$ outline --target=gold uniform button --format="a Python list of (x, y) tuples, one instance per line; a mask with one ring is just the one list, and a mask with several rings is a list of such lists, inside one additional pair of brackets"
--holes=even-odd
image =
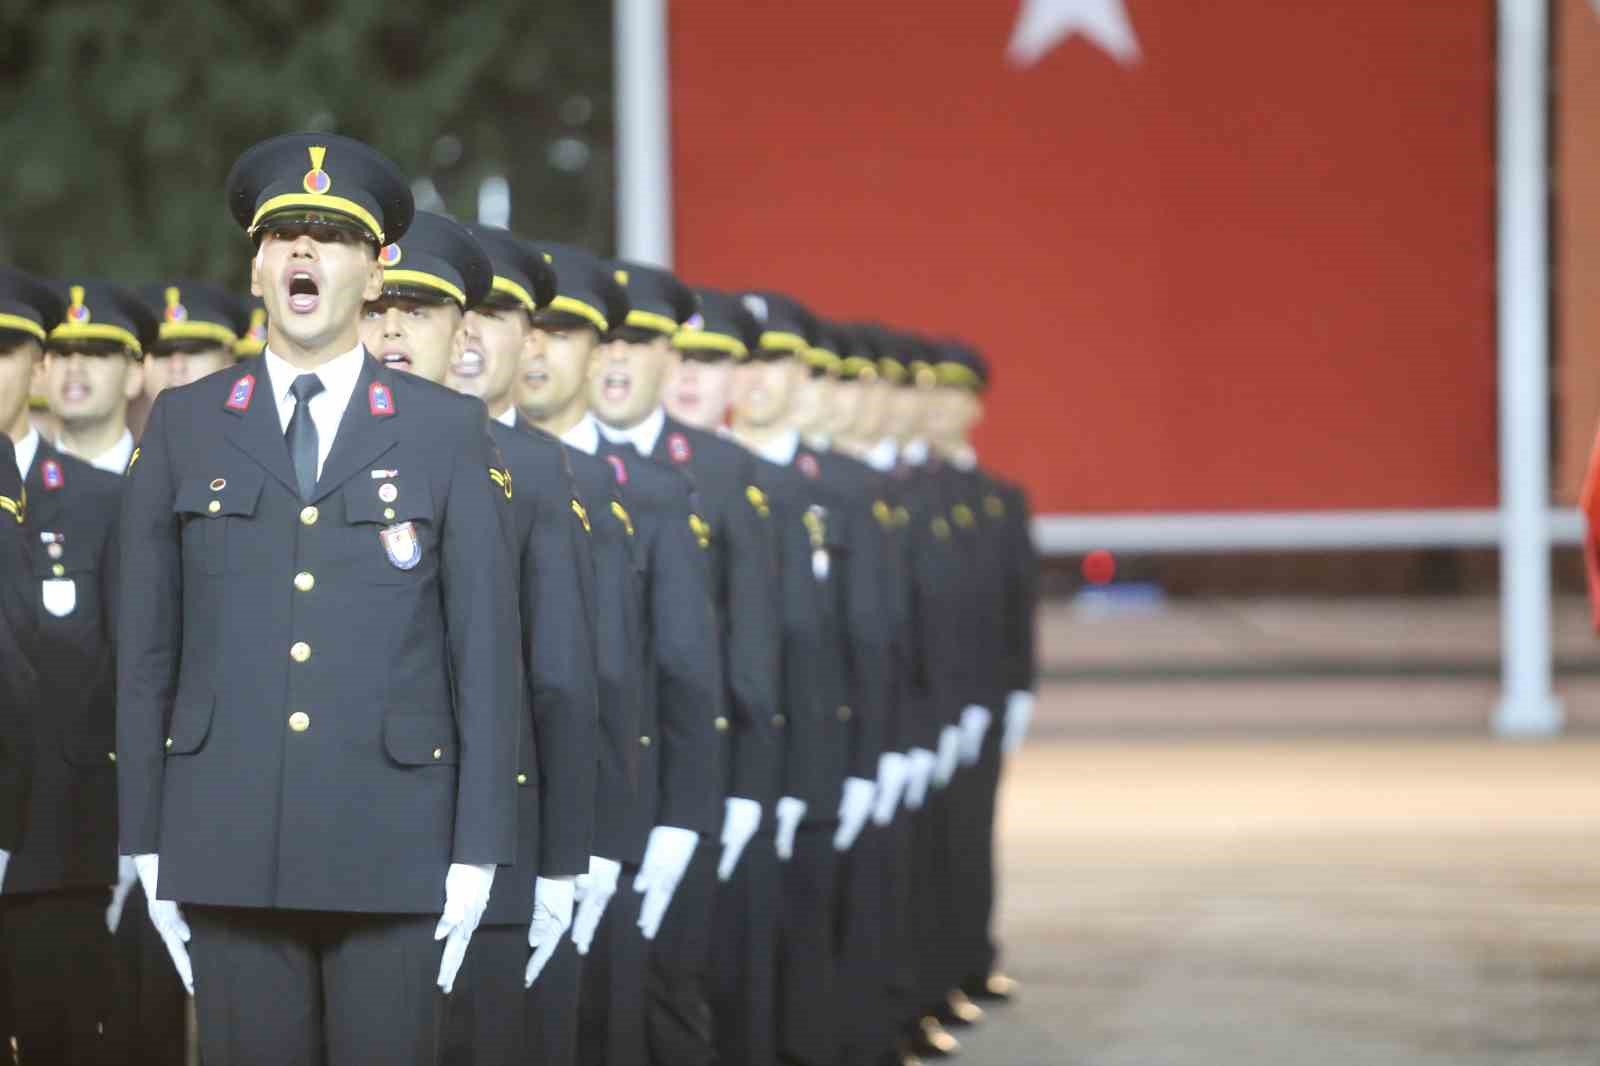
[(772, 726), (776, 728), (783, 728), (786, 724), (787, 718), (783, 713), (773, 714), (771, 721)]
[(289, 716), (288, 723), (291, 730), (297, 733), (302, 733), (308, 730), (310, 725), (310, 720), (309, 715), (304, 712), (296, 711)]
[(170, 750), (173, 745), (173, 738), (169, 737), (165, 741), (165, 748)]
[(836, 713), (839, 721), (844, 722), (849, 721), (852, 715), (852, 709), (846, 705), (838, 708)]
[(432, 756), (434, 760), (438, 760), (442, 759), (443, 751), (439, 748), (433, 749)]
[(53, 576), (60, 577), (64, 575), (65, 569), (62, 564), (57, 563), (52, 566), (51, 569)]
[(115, 752), (108, 752), (108, 761), (113, 764), (117, 761), (117, 757)]
[(212, 514), (216, 514), (220, 512), (222, 507), (221, 502), (217, 500), (212, 500), (208, 505), (208, 512)]
[(319, 509), (315, 506), (306, 506), (300, 513), (300, 520), (303, 525), (308, 526), (312, 526), (316, 524), (319, 518)]
[(728, 731), (729, 727), (729, 722), (727, 718), (718, 716), (714, 721), (714, 728), (720, 733), (724, 733)]
[(648, 748), (652, 742), (650, 736), (640, 736), (640, 746)]
[(298, 663), (305, 663), (311, 656), (311, 649), (309, 644), (305, 642), (297, 642), (291, 646), (290, 653), (292, 659)]
[(294, 586), (298, 591), (305, 592), (312, 591), (315, 586), (315, 577), (309, 572), (299, 572), (294, 579)]
[(392, 508), (386, 508), (383, 513), (385, 520), (393, 521), (396, 516), (396, 511)]
[(518, 773), (516, 776), (516, 781), (518, 785), (526, 785), (528, 779), (526, 773)]

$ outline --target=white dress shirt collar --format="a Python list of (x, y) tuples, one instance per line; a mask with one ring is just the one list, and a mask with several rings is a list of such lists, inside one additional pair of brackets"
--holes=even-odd
[(784, 431), (777, 436), (763, 443), (747, 445), (753, 452), (762, 458), (777, 465), (786, 467), (793, 464), (801, 442), (798, 431), (790, 429)]
[(959, 470), (969, 472), (975, 469), (978, 464), (978, 458), (975, 449), (969, 444), (964, 444), (961, 448), (952, 453), (949, 457), (950, 463)]
[(598, 449), (600, 438), (599, 424), (592, 414), (586, 414), (581, 420), (561, 435), (560, 439), (566, 444), (590, 455), (594, 455)]
[(501, 414), (494, 417), (494, 421), (511, 428), (517, 427), (517, 420), (518, 410), (515, 405), (510, 405)]
[[(648, 456), (653, 453), (665, 424), (665, 408), (659, 406), (636, 425), (628, 429), (618, 429), (604, 424), (595, 419), (594, 423), (599, 433), (613, 444), (632, 443), (641, 456)], [(592, 411), (588, 417), (593, 418)]]
[(30, 423), (28, 433), (14, 443), (15, 458), (20, 478), (26, 481), (37, 453), (41, 438), (37, 430)]
[(911, 466), (923, 466), (929, 458), (929, 446), (925, 440), (918, 439), (908, 442), (901, 450), (901, 458)]
[(892, 471), (898, 459), (898, 447), (893, 438), (885, 437), (869, 450), (865, 456), (865, 461), (876, 470), (885, 473)]
[(64, 454), (72, 455), (101, 470), (120, 475), (125, 473), (134, 448), (134, 441), (130, 432), (127, 428), (112, 447), (94, 457), (89, 457), (76, 453), (61, 440), (57, 440), (55, 447)]
[(291, 390), (294, 381), (302, 373), (314, 373), (323, 383), (324, 391), (308, 400), (309, 412), (318, 435), (318, 478), (331, 452), (343, 417), (360, 378), (367, 356), (364, 347), (358, 343), (354, 348), (325, 363), (314, 371), (300, 371), (267, 348), (263, 354), (270, 392), (276, 407), (281, 430), (286, 433), (297, 403)]

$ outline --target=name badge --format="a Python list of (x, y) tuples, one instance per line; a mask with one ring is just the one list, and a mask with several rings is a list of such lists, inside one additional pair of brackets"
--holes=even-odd
[(413, 522), (408, 521), (387, 527), (379, 532), (380, 538), (387, 556), (392, 565), (401, 570), (410, 570), (420, 563), (422, 552)]
[(76, 589), (75, 580), (70, 578), (55, 578), (42, 580), (41, 597), (44, 608), (53, 616), (59, 618), (65, 617), (75, 612), (76, 602)]

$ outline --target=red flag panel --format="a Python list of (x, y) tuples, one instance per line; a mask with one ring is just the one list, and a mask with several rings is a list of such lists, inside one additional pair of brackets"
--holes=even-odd
[[(1128, 0), (1125, 7), (1139, 56), (1125, 65), (1084, 32), (1069, 34), (1025, 68), (1006, 59), (1022, 3), (704, 0), (671, 8), (671, 55), (677, 269), (695, 283), (786, 288), (833, 317), (870, 317), (977, 340), (997, 370), (981, 447), (988, 460), (1028, 483), (1042, 512), (1484, 507), (1496, 499), (1493, 330), (1493, 6), (1485, 2), (1230, 0), (1199, 4)], [(1118, 8), (1114, 0), (1037, 0), (1056, 12)]]

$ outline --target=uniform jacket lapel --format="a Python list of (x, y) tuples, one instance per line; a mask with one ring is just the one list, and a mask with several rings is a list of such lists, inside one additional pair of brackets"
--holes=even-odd
[(255, 381), (243, 411), (231, 406), (225, 406), (224, 411), (231, 421), (226, 434), (232, 444), (264, 468), (294, 494), (299, 495), (297, 485), (277, 407), (273, 384), (262, 357), (255, 357), (238, 365), (233, 372), (233, 379), (236, 383), (248, 375)]
[[(332, 449), (324, 465), (316, 490), (316, 502), (326, 497), (352, 476), (370, 465), (372, 461), (395, 445), (397, 438), (396, 426), (404, 416), (395, 400), (396, 391), (394, 373), (382, 367), (374, 360), (364, 354), (362, 371), (340, 423)], [(386, 414), (375, 413), (372, 395), (374, 383), (388, 390), (389, 410)]]

